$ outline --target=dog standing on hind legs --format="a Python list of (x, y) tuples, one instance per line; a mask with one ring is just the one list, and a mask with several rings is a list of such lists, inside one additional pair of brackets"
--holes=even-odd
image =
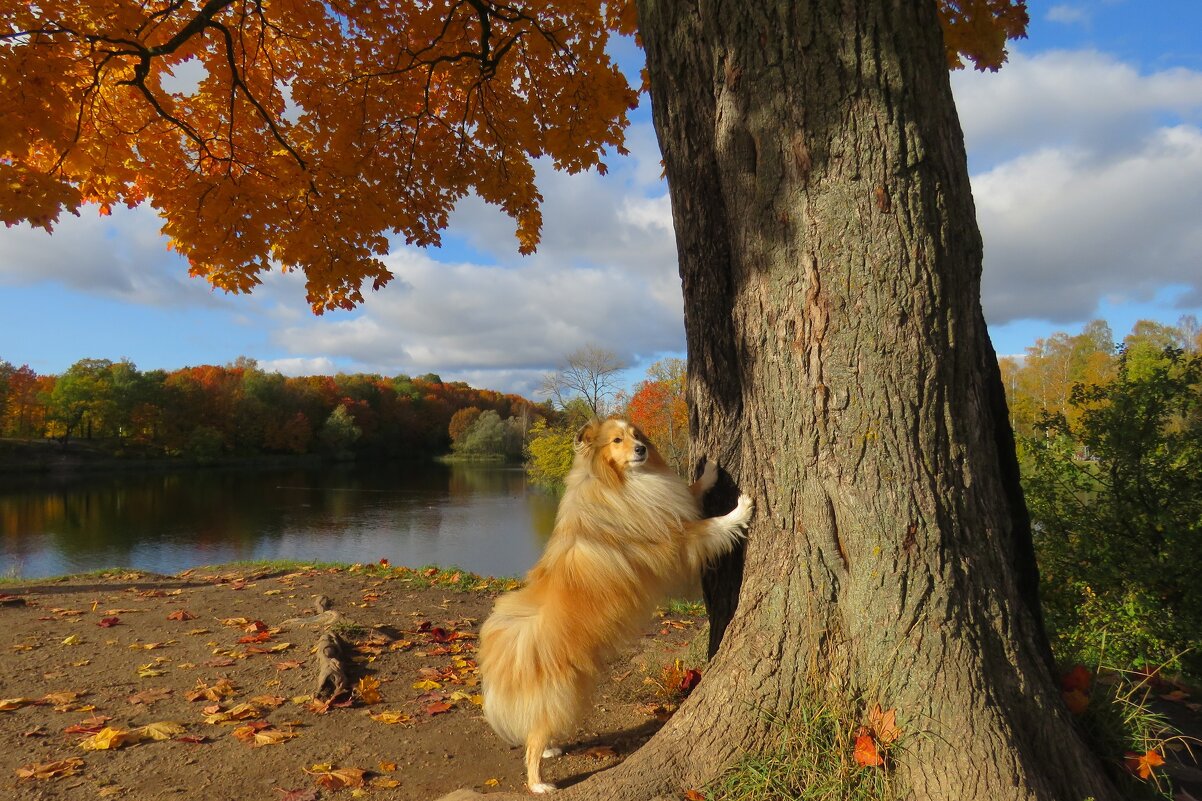
[(700, 479), (690, 486), (673, 473), (650, 442), (631, 423), (617, 418), (587, 423), (577, 434), (574, 459), (551, 538), (522, 589), (501, 596), (481, 630), (478, 654), (486, 719), (499, 736), (514, 745), (524, 745), (528, 788), (537, 794), (556, 789), (541, 779), (541, 759), (559, 753), (550, 745), (571, 734), (589, 706), (600, 671), (619, 648), (639, 635), (660, 600), (696, 579), (705, 563), (730, 550), (742, 535), (754, 508), (749, 496), (740, 495), (736, 508), (722, 517), (701, 518), (700, 498), (717, 481), (717, 467), (708, 459)]

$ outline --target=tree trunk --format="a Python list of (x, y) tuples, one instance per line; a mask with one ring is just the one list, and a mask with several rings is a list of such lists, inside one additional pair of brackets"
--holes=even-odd
[(934, 1), (830, 0), (723, 3), (706, 0), (639, 0), (640, 27), (647, 54), (654, 115), (671, 192), (686, 310), (691, 418), (695, 454), (713, 456), (757, 503), (745, 555), (720, 568), (708, 588), (719, 618), (737, 590), (738, 607), (698, 691), (650, 743), (618, 767), (567, 792), (606, 799), (672, 797), (706, 783), (740, 754), (772, 740), (771, 718), (784, 719), (815, 687), (895, 708), (907, 739), (896, 774), (913, 799), (1115, 799), (1118, 793), (1079, 736), (1056, 691), (1037, 602), (1033, 554), (998, 370), (979, 304), (981, 247)]

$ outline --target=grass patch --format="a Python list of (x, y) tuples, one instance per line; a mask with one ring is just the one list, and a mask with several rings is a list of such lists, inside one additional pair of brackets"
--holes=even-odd
[(893, 772), (891, 755), (903, 746), (902, 740), (893, 741), (887, 749), (882, 749), (884, 765), (866, 767), (855, 760), (857, 738), (866, 715), (863, 702), (840, 699), (825, 700), (816, 692), (795, 707), (788, 719), (773, 719), (774, 743), (763, 752), (746, 754), (730, 770), (707, 789), (706, 797), (712, 801), (891, 801), (904, 795)]
[(1168, 695), (1170, 689), (1155, 671), (1151, 673), (1102, 669), (1091, 672), (1078, 665), (1063, 678), (1062, 683), (1067, 701), (1072, 693), (1079, 692), (1086, 702), (1075, 709), (1083, 731), (1094, 749), (1113, 767), (1124, 797), (1136, 801), (1172, 800), (1174, 796), (1172, 783), (1162, 766), (1165, 760), (1173, 758), (1170, 752), (1183, 751), (1193, 757), (1193, 748), (1202, 744), (1197, 739), (1183, 735), (1164, 716), (1153, 709), (1151, 702), (1154, 693)]

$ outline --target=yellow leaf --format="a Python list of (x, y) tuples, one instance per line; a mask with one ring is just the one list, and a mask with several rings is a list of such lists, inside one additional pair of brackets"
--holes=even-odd
[(85, 765), (84, 760), (76, 757), (71, 757), (62, 760), (25, 766), (17, 769), (16, 773), (19, 779), (47, 779), (73, 775), (79, 772)]
[(124, 730), (112, 727), (105, 727), (101, 731), (82, 741), (79, 746), (85, 750), (95, 751), (116, 749), (128, 744), (139, 742), (141, 738), (135, 731)]
[(0, 699), (0, 711), (11, 711), (36, 702), (34, 699), (24, 698), (11, 698), (9, 699)]
[(426, 679), (415, 683), (412, 685), (413, 689), (423, 690), (425, 691), (439, 689), (443, 686), (441, 684), (432, 680)]
[(70, 646), (72, 645), (76, 645), (80, 643), (80, 639), (78, 635), (72, 634), (61, 641), (61, 644)]
[(409, 715), (398, 711), (390, 711), (386, 710), (378, 713), (370, 713), (369, 715), (372, 719), (385, 724), (401, 724), (409, 722), (411, 719)]
[(144, 725), (135, 731), (144, 739), (159, 741), (169, 740), (181, 735), (186, 731), (185, 726), (174, 722), (161, 721)]
[(382, 696), (379, 691), (380, 681), (372, 676), (365, 676), (360, 678), (356, 685), (356, 691), (365, 704), (373, 704), (382, 701)]

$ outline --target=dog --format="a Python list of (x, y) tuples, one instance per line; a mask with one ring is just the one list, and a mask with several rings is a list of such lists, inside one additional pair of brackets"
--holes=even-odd
[(481, 630), (477, 659), (482, 682), (484, 716), (496, 733), (513, 746), (524, 745), (528, 788), (538, 794), (556, 789), (540, 776), (542, 758), (562, 753), (549, 746), (570, 734), (587, 709), (602, 668), (621, 646), (638, 636), (650, 620), (658, 601), (696, 579), (705, 563), (730, 550), (743, 535), (754, 506), (749, 496), (741, 495), (735, 509), (721, 517), (701, 518), (700, 498), (717, 480), (717, 467), (708, 459), (700, 479), (690, 486), (673, 473), (647, 438), (625, 419), (589, 421), (576, 435), (575, 454), (553, 531), (542, 556), (527, 575), (525, 587), (501, 596)]

